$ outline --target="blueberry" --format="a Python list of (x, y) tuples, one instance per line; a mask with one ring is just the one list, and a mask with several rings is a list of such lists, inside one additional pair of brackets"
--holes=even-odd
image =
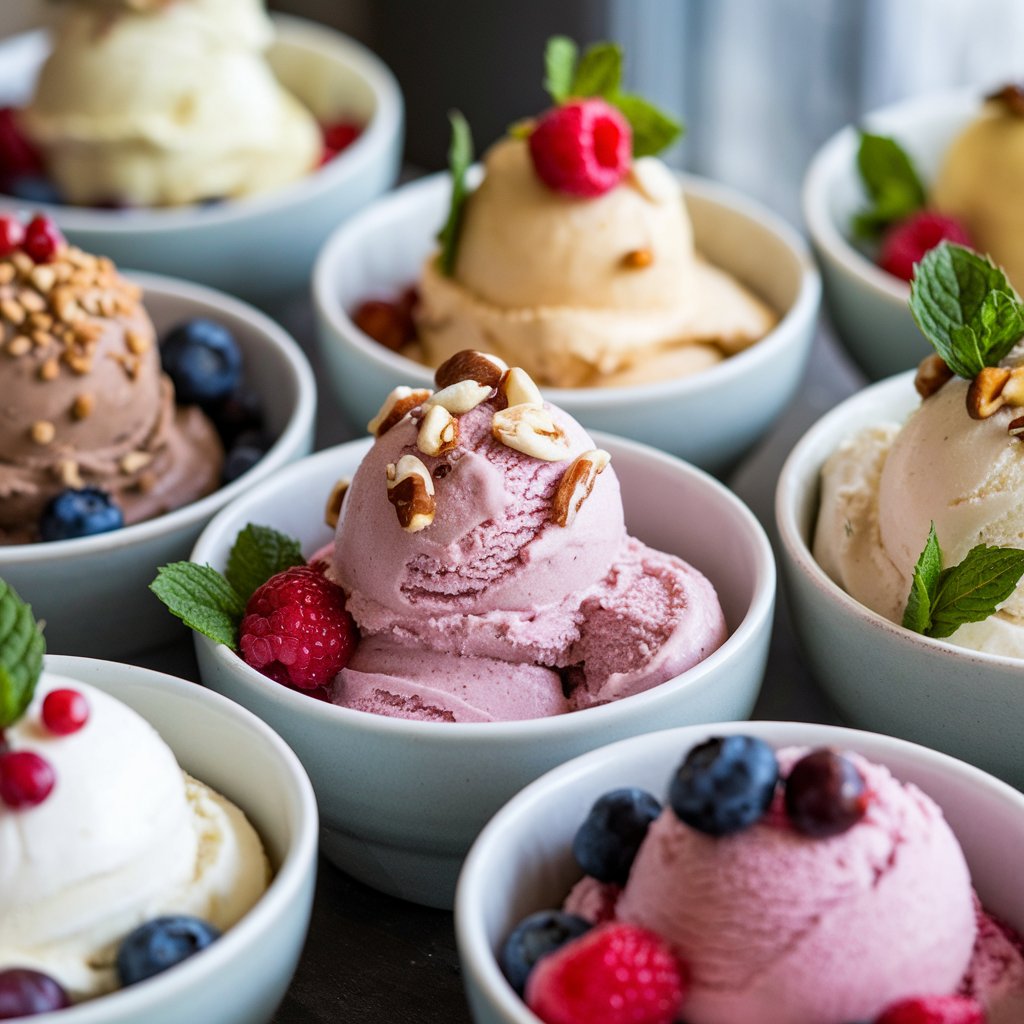
[(843, 833), (861, 820), (866, 810), (868, 799), (864, 780), (856, 766), (850, 759), (824, 747), (807, 754), (794, 765), (785, 783), (785, 804), (788, 816), (794, 827), (803, 834), (815, 837), (829, 837)]
[(11, 195), (29, 203), (36, 204), (40, 203), (60, 205), (64, 203), (63, 196), (50, 180), (42, 176), (22, 175), (8, 180), (6, 191)]
[(523, 994), (529, 974), (538, 960), (588, 931), (592, 927), (589, 922), (578, 916), (555, 910), (547, 910), (537, 912), (523, 919), (508, 936), (501, 950), (500, 961), (502, 969), (509, 982), (519, 995)]
[(123, 512), (108, 493), (96, 487), (85, 487), (80, 489), (65, 489), (52, 498), (43, 509), (39, 524), (40, 537), (44, 541), (57, 541), (94, 535), (118, 529), (124, 525)]
[(231, 332), (221, 324), (204, 318), (197, 318), (181, 324), (171, 330), (161, 344), (161, 358), (164, 370), (174, 383), (177, 403), (184, 404), (212, 405), (226, 399), (239, 385), (242, 362), (240, 351)]
[(239, 436), (236, 442), (227, 455), (222, 472), (223, 483), (227, 484), (237, 479), (258, 463), (265, 453), (267, 447), (264, 437), (258, 432), (246, 432)]
[(116, 958), (117, 972), (122, 986), (131, 985), (163, 972), (207, 947), (220, 937), (220, 932), (210, 924), (198, 918), (186, 916), (163, 916), (151, 920), (138, 927), (123, 940)]
[(220, 436), (225, 448), (231, 448), (242, 434), (254, 431), (264, 432), (264, 420), (261, 397), (254, 391), (242, 385), (220, 403), (210, 406), (206, 410), (210, 416)]
[(650, 793), (637, 788), (623, 788), (606, 793), (596, 801), (574, 837), (573, 854), (583, 871), (602, 882), (623, 885), (627, 880), (633, 861), (650, 825), (661, 812), (661, 805)]
[(27, 968), (14, 968), (0, 971), (0, 1021), (65, 1009), (71, 1005), (64, 990), (57, 981), (45, 974)]
[(734, 735), (709, 739), (691, 750), (671, 781), (669, 792), (669, 803), (679, 819), (697, 830), (715, 836), (725, 835), (745, 829), (758, 821), (771, 804), (778, 778), (778, 764), (773, 749), (762, 740), (752, 736)]

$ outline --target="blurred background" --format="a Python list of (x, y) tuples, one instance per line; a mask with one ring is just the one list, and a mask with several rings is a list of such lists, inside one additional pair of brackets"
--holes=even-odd
[[(766, 201), (792, 220), (799, 220), (798, 188), (810, 154), (837, 128), (876, 107), (911, 95), (966, 83), (997, 84), (1024, 75), (1024, 3), (1019, 0), (558, 0), (435, 0), (430, 4), (396, 0), (272, 0), (270, 7), (330, 23), (369, 45), (394, 69), (408, 104), (407, 161), (413, 168), (436, 169), (444, 166), (447, 143), (446, 110), (459, 106), (471, 121), (479, 152), (511, 122), (543, 107), (541, 56), (544, 39), (559, 31), (584, 42), (613, 37), (625, 45), (628, 85), (685, 118), (687, 135), (668, 157), (672, 164), (730, 183)], [(53, 0), (0, 0), (0, 35), (44, 22), (52, 12)]]

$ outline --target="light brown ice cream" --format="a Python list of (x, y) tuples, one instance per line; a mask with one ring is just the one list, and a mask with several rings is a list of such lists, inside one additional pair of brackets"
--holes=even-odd
[(41, 510), (51, 498), (66, 487), (98, 486), (114, 496), (130, 525), (186, 504), (218, 488), (224, 452), (213, 426), (198, 408), (175, 408), (172, 383), (161, 371), (154, 326), (142, 305), (140, 289), (119, 276), (111, 262), (70, 247), (51, 263), (37, 265), (22, 251), (0, 261), (0, 544), (33, 541)]

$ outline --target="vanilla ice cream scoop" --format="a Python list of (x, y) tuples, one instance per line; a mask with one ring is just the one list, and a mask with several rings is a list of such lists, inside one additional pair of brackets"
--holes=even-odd
[[(420, 341), (427, 361), (435, 366), (465, 347), (488, 351), (522, 367), (541, 384), (560, 386), (635, 383), (702, 369), (755, 342), (771, 328), (776, 316), (767, 306), (723, 272), (707, 264), (695, 250), (691, 223), (679, 182), (654, 156), (636, 159), (621, 184), (597, 197), (579, 198), (552, 190), (537, 177), (526, 141), (509, 137), (493, 146), (484, 157), (484, 180), (465, 203), (453, 276), (446, 277), (432, 258), (423, 269), (416, 318)], [(679, 359), (681, 349), (696, 349), (698, 356)]]
[[(233, 804), (181, 771), (170, 748), (141, 716), (105, 693), (81, 682), (44, 673), (26, 715), (4, 733), (9, 750), (35, 752), (52, 766), (56, 780), (51, 794), (35, 807), (14, 809), (0, 803), (0, 967), (31, 967), (54, 977), (76, 1000), (116, 988), (114, 961), (120, 941), (136, 926), (161, 914), (184, 913), (204, 918), (222, 931), (232, 926), (253, 906), (268, 885), (269, 867), (257, 833)], [(86, 697), (90, 711), (86, 724), (69, 735), (55, 735), (42, 724), (41, 707), (48, 692), (67, 687)]]
[(171, 205), (257, 193), (299, 178), (315, 168), (321, 149), (320, 132), (311, 114), (279, 85), (262, 55), (274, 32), (260, 0), (170, 0), (164, 3), (99, 3), (80, 0), (69, 4), (57, 28), (53, 50), (42, 70), (33, 100), (24, 113), (24, 128), (44, 153), (49, 172), (69, 201), (76, 204), (117, 203), (141, 206)]
[(1024, 179), (1024, 108), (994, 97), (953, 142), (946, 153), (930, 194), (930, 201), (940, 211), (956, 218), (963, 224), (977, 249), (987, 253), (1002, 267), (1017, 290), (1024, 291), (1024, 204), (1021, 200), (1020, 182)]

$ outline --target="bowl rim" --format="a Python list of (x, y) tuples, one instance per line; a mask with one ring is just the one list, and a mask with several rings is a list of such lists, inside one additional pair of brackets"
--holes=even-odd
[[(861, 252), (833, 220), (830, 209), (830, 194), (835, 182), (844, 174), (852, 171), (856, 155), (858, 125), (848, 124), (827, 139), (815, 153), (805, 173), (801, 189), (801, 207), (810, 238), (825, 259), (871, 288), (889, 305), (906, 310), (910, 295), (909, 284), (884, 271)], [(983, 93), (976, 85), (919, 95), (878, 108), (865, 114), (862, 119), (863, 127), (898, 135), (924, 116), (947, 110), (950, 119), (968, 116), (980, 109)]]
[[(541, 388), (552, 403), (570, 411), (583, 407), (603, 408), (665, 397), (682, 398), (715, 386), (726, 388), (773, 361), (799, 337), (799, 326), (815, 317), (821, 297), (821, 277), (802, 236), (777, 213), (733, 188), (699, 176), (672, 171), (686, 195), (738, 214), (770, 234), (786, 248), (800, 272), (796, 297), (771, 330), (751, 346), (698, 373), (643, 384), (569, 388)], [(434, 201), (434, 192), (442, 192), (442, 184), (450, 175), (442, 170), (401, 186), (369, 204), (333, 230), (317, 256), (312, 275), (313, 304), (322, 321), (329, 326), (332, 337), (327, 341), (320, 330), (321, 345), (342, 343), (387, 376), (417, 381), (433, 379), (433, 369), (389, 350), (363, 333), (354, 323), (334, 290), (338, 267), (343, 265), (353, 235), (359, 234), (397, 208), (400, 221), (408, 210)], [(479, 180), (483, 168), (476, 164), (471, 180)]]
[(144, 287), (143, 306), (146, 293), (156, 293), (164, 297), (211, 306), (252, 326), (260, 343), (277, 352), (287, 364), (289, 377), (296, 392), (296, 401), (284, 429), (260, 461), (246, 474), (198, 500), (167, 513), (108, 533), (45, 543), (38, 542), (0, 546), (0, 572), (6, 566), (59, 561), (77, 556), (97, 555), (115, 548), (140, 546), (157, 537), (194, 526), (286, 464), (314, 426), (317, 399), (315, 378), (308, 360), (295, 340), (276, 321), (244, 301), (226, 293), (187, 280), (124, 269), (123, 275)]
[[(706, 658), (671, 680), (617, 701), (556, 716), (510, 721), (451, 723), (399, 719), (335, 705), (279, 685), (245, 663), (231, 650), (194, 631), (196, 647), (205, 647), (222, 670), (235, 676), (247, 689), (279, 707), (279, 713), (294, 716), (314, 729), (319, 722), (335, 722), (338, 727), (357, 728), (379, 736), (450, 747), (452, 727), (470, 741), (492, 740), (508, 744), (542, 738), (555, 739), (590, 727), (596, 728), (618, 714), (624, 703), (636, 713), (642, 710), (643, 704), (664, 701), (667, 693), (684, 700), (687, 691), (755, 641), (771, 623), (776, 593), (776, 566), (767, 534), (750, 509), (731, 491), (705, 471), (650, 446), (593, 430), (590, 436), (602, 446), (612, 446), (613, 456), (645, 459), (680, 473), (733, 511), (743, 523), (756, 552), (751, 600), (745, 614), (722, 645)], [(264, 497), (285, 489), (345, 456), (370, 449), (372, 437), (334, 446), (298, 460), (211, 519), (197, 540), (189, 559), (203, 564), (210, 562), (211, 547), (220, 542), (230, 520), (241, 520), (240, 511), (258, 505)]]
[(490, 894), (488, 862), (494, 848), (502, 845), (509, 836), (521, 834), (521, 824), (551, 793), (572, 788), (599, 766), (624, 760), (645, 743), (654, 742), (659, 750), (678, 741), (680, 750), (704, 736), (743, 733), (755, 734), (777, 748), (782, 745), (833, 745), (852, 750), (871, 749), (870, 757), (886, 764), (884, 756), (873, 753), (879, 749), (899, 752), (946, 778), (957, 775), (974, 786), (984, 787), (1024, 816), (1024, 794), (973, 765), (919, 744), (883, 734), (820, 723), (757, 720), (682, 726), (620, 740), (578, 756), (546, 772), (517, 793), (488, 822), (473, 843), (464, 862), (456, 887), (454, 922), (458, 950), (463, 970), (504, 1020), (512, 1024), (537, 1024), (538, 1019), (507, 983), (489, 943), (484, 924), (484, 893)]
[(318, 809), (311, 782), (299, 758), (271, 727), (240, 705), (196, 683), (140, 666), (89, 658), (47, 654), (44, 670), (97, 685), (79, 673), (102, 667), (122, 675), (138, 675), (137, 686), (171, 692), (183, 703), (187, 702), (201, 714), (211, 712), (227, 716), (257, 735), (272, 752), (291, 792), (295, 833), (266, 891), (249, 911), (200, 957), (192, 958), (166, 973), (60, 1011), (39, 1015), (40, 1023), (65, 1021), (69, 1024), (105, 1024), (110, 1021), (125, 1022), (146, 1019), (146, 1014), (172, 998), (184, 988), (196, 989), (225, 967), (263, 932), (270, 932), (277, 917), (299, 898), (309, 872), (316, 870), (319, 829)]
[[(274, 12), (271, 16), (277, 30), (276, 41), (328, 55), (357, 74), (373, 92), (376, 109), (359, 137), (335, 158), (297, 180), (260, 194), (209, 206), (150, 208), (115, 211), (53, 203), (28, 202), (0, 192), (0, 208), (37, 210), (52, 216), (66, 231), (124, 236), (220, 228), (255, 217), (262, 217), (298, 204), (315, 202), (324, 194), (364, 175), (369, 164), (400, 135), (404, 114), (404, 101), (396, 78), (384, 62), (368, 48), (337, 30), (313, 20)], [(49, 40), (48, 29), (35, 29), (0, 41), (0, 56), (4, 47), (44, 45), (30, 40)]]
[[(826, 436), (840, 433), (842, 424), (849, 422), (861, 408), (874, 404), (889, 394), (910, 396), (916, 370), (909, 370), (874, 383), (850, 396), (814, 423), (792, 448), (779, 473), (774, 502), (775, 519), (781, 547), (780, 562), (786, 562), (812, 583), (819, 594), (864, 628), (883, 633), (893, 641), (931, 657), (968, 659), (1009, 672), (1021, 673), (1022, 659), (963, 647), (945, 640), (918, 634), (882, 616), (851, 596), (823, 570), (814, 557), (797, 521), (797, 499), (819, 475), (824, 461), (835, 448), (835, 444), (826, 452), (819, 451)], [(853, 436), (855, 428), (847, 427), (846, 436)]]

